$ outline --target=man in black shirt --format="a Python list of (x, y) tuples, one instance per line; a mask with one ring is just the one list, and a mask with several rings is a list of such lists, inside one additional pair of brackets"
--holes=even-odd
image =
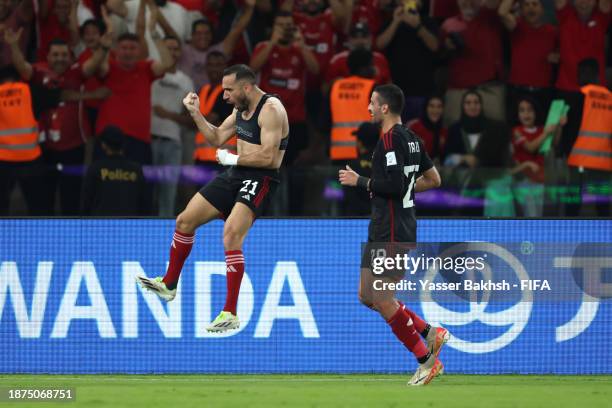
[[(374, 150), (378, 142), (380, 133), (380, 126), (371, 122), (363, 122), (356, 131), (352, 132), (357, 137), (357, 145), (358, 157), (348, 163), (350, 167), (360, 174), (366, 177), (370, 177), (372, 166), (372, 158)], [(343, 214), (350, 216), (365, 216), (371, 214), (371, 208), (370, 195), (368, 191), (361, 189), (357, 189), (343, 185), (344, 198), (343, 203)]]
[[(381, 123), (383, 135), (379, 140), (373, 154), (371, 178), (360, 176), (348, 166), (345, 170), (340, 170), (339, 178), (342, 185), (353, 186), (369, 191), (372, 198), (372, 214), (368, 234), (368, 243), (415, 243), (416, 239), (416, 219), (414, 203), (414, 193), (438, 187), (441, 182), (439, 174), (427, 154), (420, 138), (402, 125), (401, 115), (404, 105), (404, 94), (395, 84), (377, 86), (373, 91), (368, 109), (374, 123)], [(381, 276), (374, 276), (372, 269), (364, 265), (361, 270), (361, 278), (359, 296), (362, 303), (380, 313), (387, 322), (398, 339), (413, 353), (420, 365), (408, 385), (426, 385), (435, 377), (443, 372), (443, 365), (437, 358), (443, 344), (447, 342), (450, 336), (446, 329), (439, 327), (432, 327), (396, 299), (394, 290), (380, 290), (375, 282), (397, 282), (397, 277)], [(426, 339), (427, 345), (421, 340), (419, 333)], [(383, 246), (388, 250), (390, 245)]]
[(81, 211), (82, 215), (99, 216), (142, 216), (150, 214), (151, 204), (151, 195), (144, 179), (141, 165), (123, 156), (123, 148), (125, 136), (119, 128), (112, 126), (107, 126), (100, 135), (101, 147), (105, 153), (104, 158), (95, 161), (88, 168), (84, 181), (82, 195)]

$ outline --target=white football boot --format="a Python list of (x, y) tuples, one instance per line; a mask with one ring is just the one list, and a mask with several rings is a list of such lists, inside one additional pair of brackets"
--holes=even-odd
[(218, 333), (225, 332), (230, 330), (234, 330), (240, 327), (240, 322), (237, 316), (231, 313), (232, 312), (222, 311), (214, 320), (214, 321), (209, 324), (206, 329), (209, 332), (214, 332)]
[(171, 290), (167, 288), (161, 277), (157, 277), (152, 279), (145, 276), (137, 276), (136, 281), (144, 288), (154, 293), (162, 299), (168, 302), (173, 300), (176, 295), (176, 289)]
[(431, 326), (429, 331), (425, 339), (427, 347), (432, 354), (436, 357), (438, 357), (440, 353), (442, 346), (447, 343), (450, 339), (450, 334), (448, 330), (442, 327), (435, 327)]
[(423, 386), (429, 384), (433, 379), (439, 375), (443, 374), (444, 367), (440, 360), (435, 356), (432, 353), (426, 363), (420, 364), (412, 378), (408, 381), (407, 385), (412, 386)]

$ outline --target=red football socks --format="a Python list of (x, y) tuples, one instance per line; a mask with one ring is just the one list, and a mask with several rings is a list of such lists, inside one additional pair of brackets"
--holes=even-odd
[(244, 259), (243, 252), (240, 250), (225, 251), (226, 261), (226, 267), (227, 289), (226, 302), (223, 311), (231, 312), (232, 314), (236, 315), (237, 302), (244, 270)]
[(186, 259), (189, 255), (194, 242), (194, 234), (182, 233), (178, 231), (175, 231), (170, 251), (170, 259), (168, 268), (166, 274), (163, 279), (163, 281), (168, 289), (175, 289), (177, 285), (182, 268)]
[(401, 308), (404, 308), (405, 310), (409, 315), (412, 320), (415, 330), (423, 335), (423, 333), (426, 329), (428, 324), (418, 316), (418, 315), (408, 308), (401, 302), (399, 302)]
[(387, 322), (396, 336), (415, 356), (420, 361), (425, 359), (429, 353), (419, 334), (416, 330), (410, 315), (402, 304), (401, 304), (396, 313)]

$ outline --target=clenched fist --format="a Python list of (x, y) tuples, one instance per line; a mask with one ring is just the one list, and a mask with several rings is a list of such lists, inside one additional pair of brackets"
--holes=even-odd
[(191, 92), (187, 94), (183, 100), (183, 103), (186, 108), (190, 114), (194, 114), (198, 112), (199, 112), (200, 107), (199, 98), (197, 94), (193, 92)]

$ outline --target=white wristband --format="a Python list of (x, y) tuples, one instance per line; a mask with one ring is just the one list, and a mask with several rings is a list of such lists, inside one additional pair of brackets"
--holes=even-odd
[(217, 156), (219, 163), (225, 166), (232, 166), (237, 165), (239, 156), (231, 153), (229, 152), (225, 149), (218, 149), (217, 152)]

